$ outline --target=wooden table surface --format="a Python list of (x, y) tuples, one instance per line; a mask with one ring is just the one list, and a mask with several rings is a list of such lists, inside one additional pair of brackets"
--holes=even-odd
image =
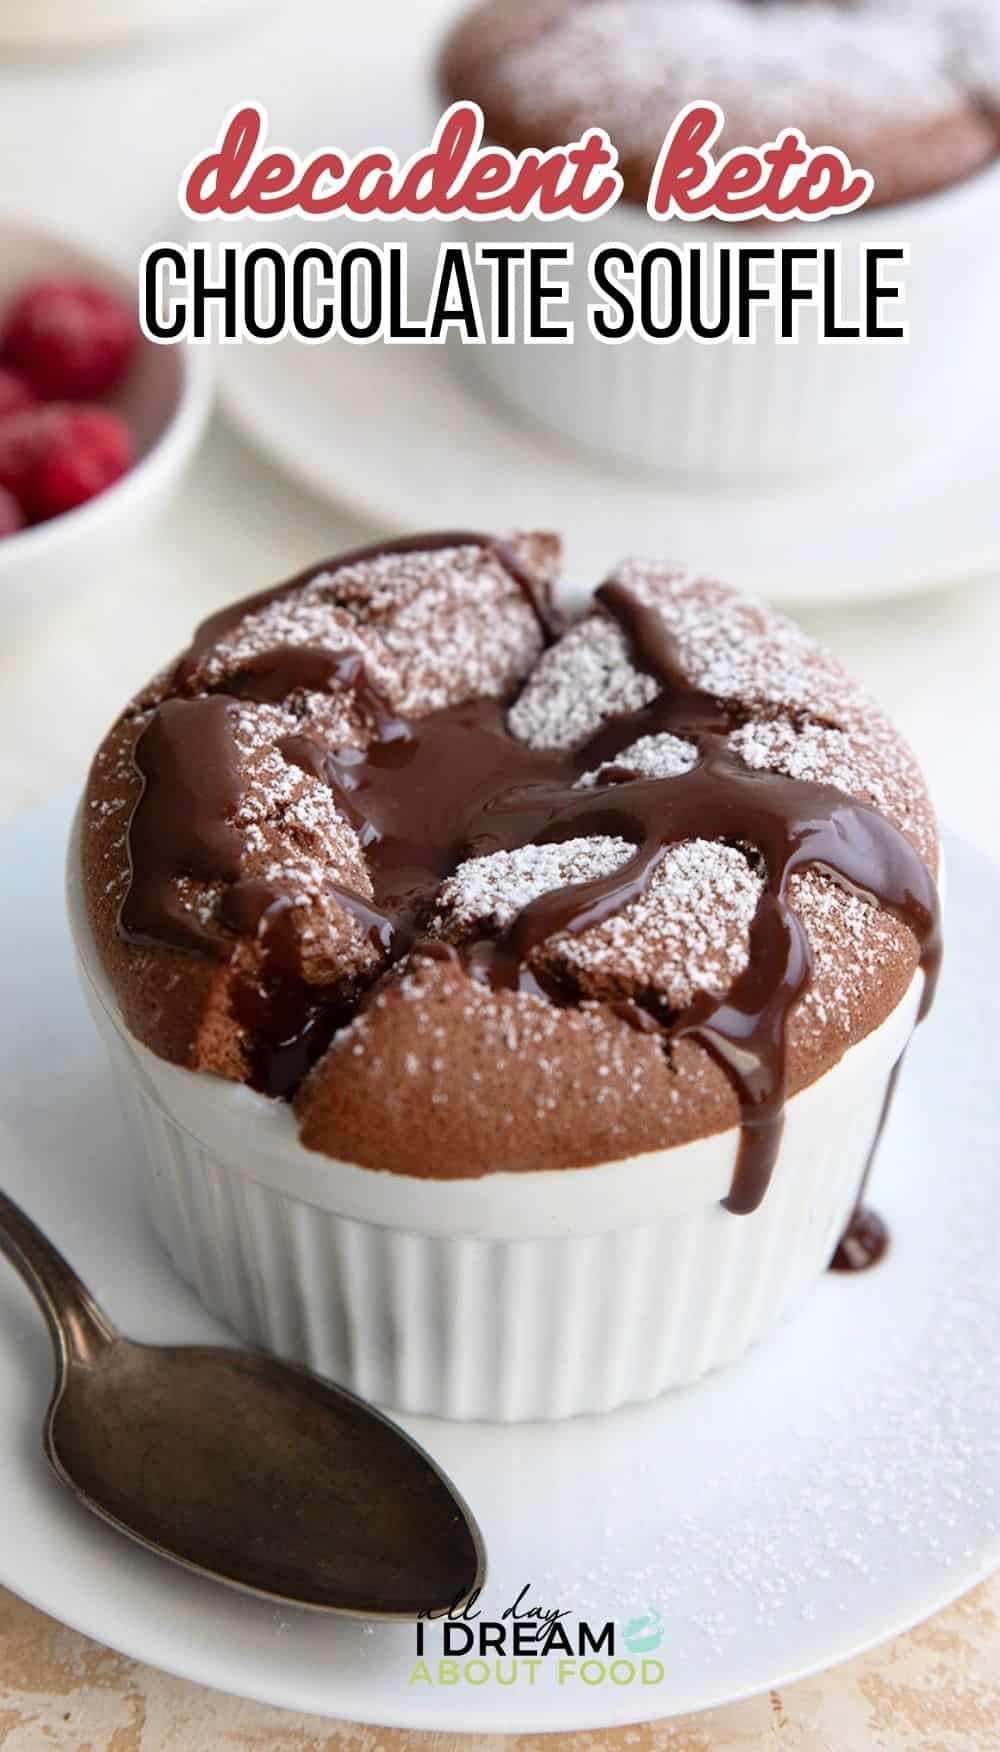
[(1000, 1576), (995, 1578), (928, 1623), (831, 1673), (741, 1704), (659, 1724), (593, 1733), (512, 1737), (410, 1732), (341, 1724), (245, 1702), (171, 1677), (111, 1652), (46, 1617), (0, 1589), (0, 1747), (6, 1752), (366, 1752), (463, 1752), (472, 1746), (506, 1752), (572, 1748), (574, 1752), (734, 1752), (767, 1747), (795, 1752), (985, 1752), (1000, 1747)]

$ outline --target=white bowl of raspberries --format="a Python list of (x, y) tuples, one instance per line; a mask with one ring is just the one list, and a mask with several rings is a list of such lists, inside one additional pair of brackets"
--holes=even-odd
[(211, 400), (211, 369), (204, 349), (152, 344), (138, 330), (134, 281), (81, 246), (16, 220), (0, 220), (0, 625), (37, 617), (62, 589), (80, 590), (98, 582), (165, 500), (199, 439)]

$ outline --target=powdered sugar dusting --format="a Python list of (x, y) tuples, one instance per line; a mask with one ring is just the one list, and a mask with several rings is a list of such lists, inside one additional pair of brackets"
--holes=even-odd
[[(288, 595), (278, 597), (246, 616), (217, 642), (192, 679), (192, 688), (216, 687), (265, 652), (281, 646), (311, 646), (335, 652), (360, 651), (370, 680), (399, 713), (422, 715), (472, 697), (503, 697), (521, 681), (543, 646), (536, 615), (520, 587), (491, 549), (467, 545), (423, 552), (385, 553), (318, 573)], [(330, 713), (331, 703), (349, 718), (354, 706), (345, 688), (339, 696), (336, 687), (312, 700), (313, 713)]]
[[(610, 577), (641, 603), (655, 609), (676, 641), (679, 664), (691, 685), (764, 719), (780, 713), (852, 725), (870, 712), (869, 704), (832, 657), (789, 620), (769, 610), (757, 600), (663, 562), (634, 559), (621, 564)], [(610, 617), (596, 610), (575, 626), (536, 665), (508, 719), (512, 733), (538, 748), (570, 748), (587, 741), (609, 717), (640, 708), (657, 696), (657, 682), (635, 669), (624, 633)], [(661, 742), (659, 752), (671, 767), (669, 744)], [(638, 758), (652, 758), (653, 751), (645, 747)]]
[(639, 990), (655, 991), (673, 1008), (689, 1003), (698, 990), (722, 995), (748, 964), (748, 933), (762, 890), (762, 881), (739, 850), (722, 843), (694, 839), (668, 848), (654, 869), (646, 894), (613, 916), (577, 936), (555, 936), (542, 952), (544, 959), (568, 970), (591, 995), (627, 995)]
[(541, 657), (508, 718), (511, 733), (535, 748), (571, 748), (588, 740), (608, 717), (636, 710), (655, 699), (658, 688), (653, 678), (641, 675), (632, 665), (625, 636), (617, 625), (604, 616), (591, 616), (579, 623)]
[[(355, 1073), (377, 1082), (386, 1106), (412, 1101), (418, 1086), (422, 1103), (438, 1110), (438, 1125), (458, 1128), (472, 1153), (472, 1131), (483, 1117), (478, 1098), (497, 1076), (509, 1079), (515, 1067), (522, 1100), (489, 1107), (492, 1119), (507, 1134), (490, 1138), (489, 1149), (509, 1167), (534, 1153), (527, 1118), (546, 1126), (572, 1103), (595, 1105), (612, 1155), (632, 1104), (651, 1098), (666, 1106), (672, 1104), (665, 1061), (655, 1041), (638, 1038), (626, 1024), (610, 1019), (602, 1006), (585, 1002), (571, 1009), (559, 1009), (532, 993), (495, 992), (418, 955), (385, 982), (369, 1004), (337, 1036), (330, 1054), (334, 1071), (349, 1058)], [(455, 1089), (454, 1030), (478, 1044), (461, 1087)], [(442, 984), (451, 978), (461, 980), (460, 994), (442, 1008)]]
[(720, 103), (729, 121), (723, 145), (758, 143), (795, 123), (815, 142), (869, 146), (875, 171), (894, 130), (960, 117), (969, 136), (952, 142), (958, 176), (965, 172), (961, 151), (989, 155), (989, 130), (967, 99), (1000, 69), (992, 0), (921, 0), (916, 7), (897, 0), (858, 0), (851, 5), (780, 0), (754, 6), (743, 0), (576, 0), (555, 9), (520, 7), (520, 31), (493, 24), (494, 15), (507, 10), (508, 0), (473, 13), (451, 52), (452, 89), (483, 100), (489, 122), (493, 103), (520, 131), (544, 144), (573, 137), (598, 123), (606, 127), (627, 160), (645, 160), (650, 171), (669, 121), (684, 103), (708, 97)]
[(908, 836), (930, 863), (934, 856), (934, 834), (923, 780), (913, 754), (880, 713), (872, 708), (865, 721), (847, 731), (810, 723), (797, 726), (787, 719), (751, 722), (731, 734), (728, 744), (751, 768), (783, 773), (794, 779), (831, 785), (879, 810)]
[(593, 0), (570, 11), (561, 25), (509, 57), (505, 75), (524, 119), (553, 98), (571, 112), (605, 116), (613, 104), (611, 131), (623, 128), (650, 148), (663, 136), (663, 111), (709, 93), (725, 108), (738, 107), (756, 134), (778, 131), (791, 114), (836, 124), (846, 102), (853, 117), (881, 120), (900, 113), (922, 115), (950, 106), (958, 95), (945, 66), (941, 36), (935, 18), (917, 20), (906, 34), (885, 23), (870, 7), (851, 14), (835, 5), (771, 4), (754, 8), (741, 0), (675, 0), (670, 6), (650, 0)]
[[(376, 971), (379, 958), (361, 925), (340, 903), (331, 883), (347, 887), (363, 898), (371, 898), (372, 886), (361, 846), (353, 827), (339, 811), (329, 788), (287, 761), (276, 744), (295, 724), (295, 717), (282, 707), (247, 705), (231, 711), (233, 737), (240, 755), (243, 790), (235, 821), (243, 839), (242, 875), (264, 881), (289, 902), (305, 980), (313, 984), (337, 984), (358, 973)], [(180, 903), (196, 914), (202, 924), (217, 923), (222, 887), (181, 879), (178, 884)]]
[[(901, 955), (906, 955), (908, 932), (888, 914), (856, 895), (852, 895), (814, 871), (806, 871), (791, 879), (789, 900), (807, 929), (814, 960), (812, 979), (797, 1009), (798, 1037), (810, 1032), (817, 1036), (829, 1031), (848, 1039), (862, 1028), (871, 989)], [(910, 961), (917, 963), (915, 950)]]
[(771, 715), (776, 709), (839, 721), (860, 703), (860, 695), (833, 657), (807, 636), (794, 622), (772, 611), (754, 597), (652, 560), (632, 559), (617, 568), (611, 577), (641, 602), (656, 609), (676, 641), (681, 666), (690, 684), (724, 701), (737, 703), (758, 714)]
[(603, 781), (612, 770), (619, 772), (626, 769), (641, 777), (660, 779), (675, 777), (693, 769), (698, 760), (697, 750), (692, 744), (670, 733), (666, 732), (642, 737), (625, 749), (614, 761), (581, 776), (577, 786), (588, 788)]
[[(590, 996), (624, 996), (639, 990), (656, 991), (674, 1006), (689, 1002), (698, 989), (722, 994), (747, 964), (747, 936), (763, 885), (740, 851), (721, 843), (693, 839), (667, 849), (653, 870), (646, 894), (583, 933), (556, 933), (528, 957), (573, 978)], [(622, 868), (634, 853), (627, 841), (609, 836), (520, 849), (466, 862), (440, 889), (437, 928), (454, 941), (473, 933), (505, 930), (533, 900), (567, 885), (597, 879)]]
[(918, 21), (933, 26), (939, 33), (944, 61), (955, 81), (978, 97), (994, 103), (1000, 98), (1000, 11), (993, 0), (866, 0), (870, 6), (887, 19), (894, 19), (908, 30)]
[(553, 845), (528, 846), (467, 861), (440, 887), (438, 927), (453, 937), (471, 926), (501, 931), (507, 928), (518, 914), (540, 896), (563, 887), (604, 877), (623, 867), (634, 853), (634, 848), (622, 838), (610, 836), (573, 839)]

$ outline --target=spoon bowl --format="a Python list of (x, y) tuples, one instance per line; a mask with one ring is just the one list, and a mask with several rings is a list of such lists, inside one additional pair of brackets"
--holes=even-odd
[(275, 1601), (367, 1619), (410, 1619), (459, 1604), (483, 1585), (486, 1560), (480, 1531), (464, 1502), (430, 1456), (385, 1416), (344, 1389), (269, 1355), (215, 1347), (157, 1347), (133, 1342), (116, 1331), (67, 1263), (15, 1204), (0, 1193), (0, 1247), (21, 1272), (47, 1317), (55, 1342), (58, 1376), (44, 1426), (44, 1450), (57, 1475), (89, 1509), (142, 1544), (198, 1572)]

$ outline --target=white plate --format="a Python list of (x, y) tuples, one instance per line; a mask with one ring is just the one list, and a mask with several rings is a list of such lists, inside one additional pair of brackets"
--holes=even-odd
[[(529, 1582), (533, 1598), (599, 1624), (655, 1608), (664, 1618), (662, 1685), (556, 1684), (556, 1656), (544, 1662), (534, 1685), (410, 1685), (415, 1633), (407, 1626), (364, 1627), (271, 1608), (158, 1561), (86, 1514), (50, 1477), (37, 1441), (52, 1372), (47, 1337), (33, 1304), (11, 1272), (0, 1275), (0, 1580), (51, 1614), (124, 1652), (209, 1685), (303, 1711), (426, 1729), (484, 1732), (593, 1728), (713, 1706), (829, 1666), (913, 1624), (978, 1581), (1000, 1562), (996, 1485), (1000, 1455), (1000, 1396), (995, 1392), (1000, 1288), (995, 1262), (997, 1098), (990, 1045), (1000, 1029), (995, 872), (959, 842), (949, 850), (951, 936), (939, 1010), (917, 1040), (878, 1177), (877, 1204), (891, 1219), (896, 1246), (883, 1266), (865, 1278), (826, 1278), (800, 1316), (739, 1366), (649, 1407), (561, 1426), (489, 1427), (406, 1421), (451, 1473), (482, 1522), (492, 1565), (484, 1612), (492, 1618)], [(76, 991), (62, 915), (61, 860), (70, 806), (65, 799), (16, 820), (0, 837), (5, 886), (5, 1001), (0, 1012), (3, 1182), (54, 1235), (125, 1329), (139, 1338), (182, 1341), (220, 1336), (156, 1249), (130, 1171), (100, 1052)]]
[(811, 604), (900, 594), (985, 577), (1000, 570), (1000, 523), (996, 485), (1000, 468), (1000, 428), (955, 422), (944, 448), (881, 471), (793, 486), (729, 489), (673, 484), (596, 459), (525, 425), (484, 398), (454, 347), (328, 344), (318, 347), (288, 340), (269, 346), (250, 343), (220, 349), (225, 406), (247, 436), (303, 484), (393, 530), (530, 527), (569, 530), (567, 569), (585, 588), (627, 554), (667, 553), (778, 601)]

